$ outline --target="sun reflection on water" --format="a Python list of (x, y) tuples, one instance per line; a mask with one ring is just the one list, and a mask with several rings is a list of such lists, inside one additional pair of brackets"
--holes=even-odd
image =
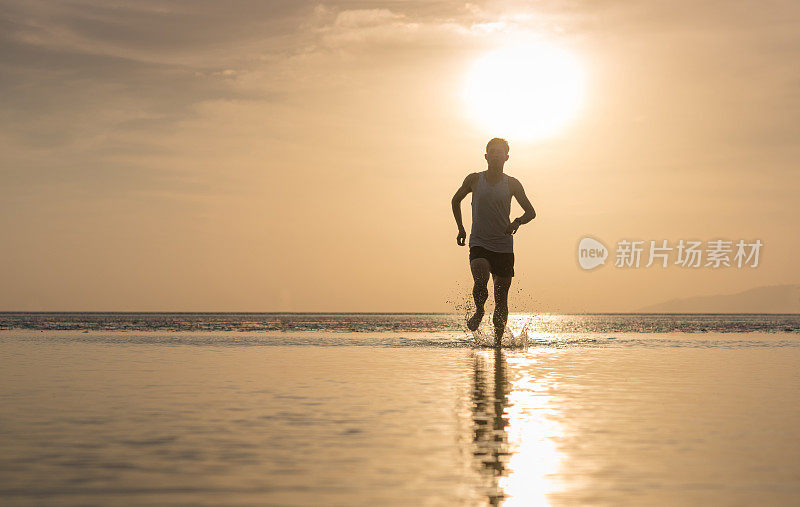
[(536, 370), (537, 357), (542, 354), (553, 354), (559, 351), (545, 349), (511, 352), (496, 349), (492, 351), (474, 351), (473, 417), (475, 462), (484, 480), (483, 486), (489, 505), (548, 505), (547, 496), (558, 488), (553, 477), (558, 471), (562, 458), (557, 449), (555, 440), (563, 435), (562, 427), (553, 416), (557, 410), (550, 392), (556, 380), (551, 374), (543, 377)]

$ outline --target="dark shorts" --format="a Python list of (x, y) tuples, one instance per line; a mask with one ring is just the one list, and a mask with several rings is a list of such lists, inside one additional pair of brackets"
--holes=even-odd
[(470, 263), (473, 259), (480, 258), (484, 258), (488, 260), (490, 265), (490, 272), (494, 275), (504, 277), (514, 277), (514, 253), (504, 253), (491, 251), (479, 246), (471, 246), (469, 253), (469, 257)]

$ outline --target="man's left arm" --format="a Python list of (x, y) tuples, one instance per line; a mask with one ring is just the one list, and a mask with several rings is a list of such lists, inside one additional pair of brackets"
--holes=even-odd
[(512, 195), (514, 196), (524, 211), (524, 214), (511, 222), (506, 231), (509, 234), (514, 234), (520, 225), (528, 223), (536, 217), (536, 213), (530, 201), (527, 197), (521, 183), (515, 178), (511, 178), (511, 183), (510, 187)]

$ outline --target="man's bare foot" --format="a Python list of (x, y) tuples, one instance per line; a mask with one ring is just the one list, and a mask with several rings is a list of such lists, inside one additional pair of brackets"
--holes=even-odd
[(474, 331), (478, 329), (479, 326), (484, 315), (484, 311), (476, 311), (474, 315), (467, 321), (467, 326), (470, 331)]
[(497, 331), (495, 334), (495, 340), (494, 347), (499, 349), (502, 345), (502, 332), (498, 333)]

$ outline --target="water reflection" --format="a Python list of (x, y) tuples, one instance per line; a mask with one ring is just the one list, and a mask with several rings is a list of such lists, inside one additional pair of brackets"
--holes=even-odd
[(554, 441), (564, 433), (556, 420), (554, 402), (550, 392), (556, 380), (553, 375), (536, 368), (538, 354), (558, 352), (544, 350), (507, 353), (499, 348), (492, 351), (474, 351), (474, 375), (472, 396), (473, 440), (473, 452), (476, 466), (480, 472), (486, 497), (490, 505), (548, 505), (547, 496), (555, 490), (554, 476), (558, 471), (561, 460)]
[(473, 410), (474, 434), (474, 455), (485, 482), (486, 494), (491, 505), (498, 505), (505, 496), (498, 480), (505, 475), (509, 456), (507, 428), (509, 424), (505, 411), (508, 404), (507, 394), (510, 386), (506, 377), (505, 359), (501, 350), (495, 348), (493, 362), (486, 352), (476, 352), (474, 358)]

